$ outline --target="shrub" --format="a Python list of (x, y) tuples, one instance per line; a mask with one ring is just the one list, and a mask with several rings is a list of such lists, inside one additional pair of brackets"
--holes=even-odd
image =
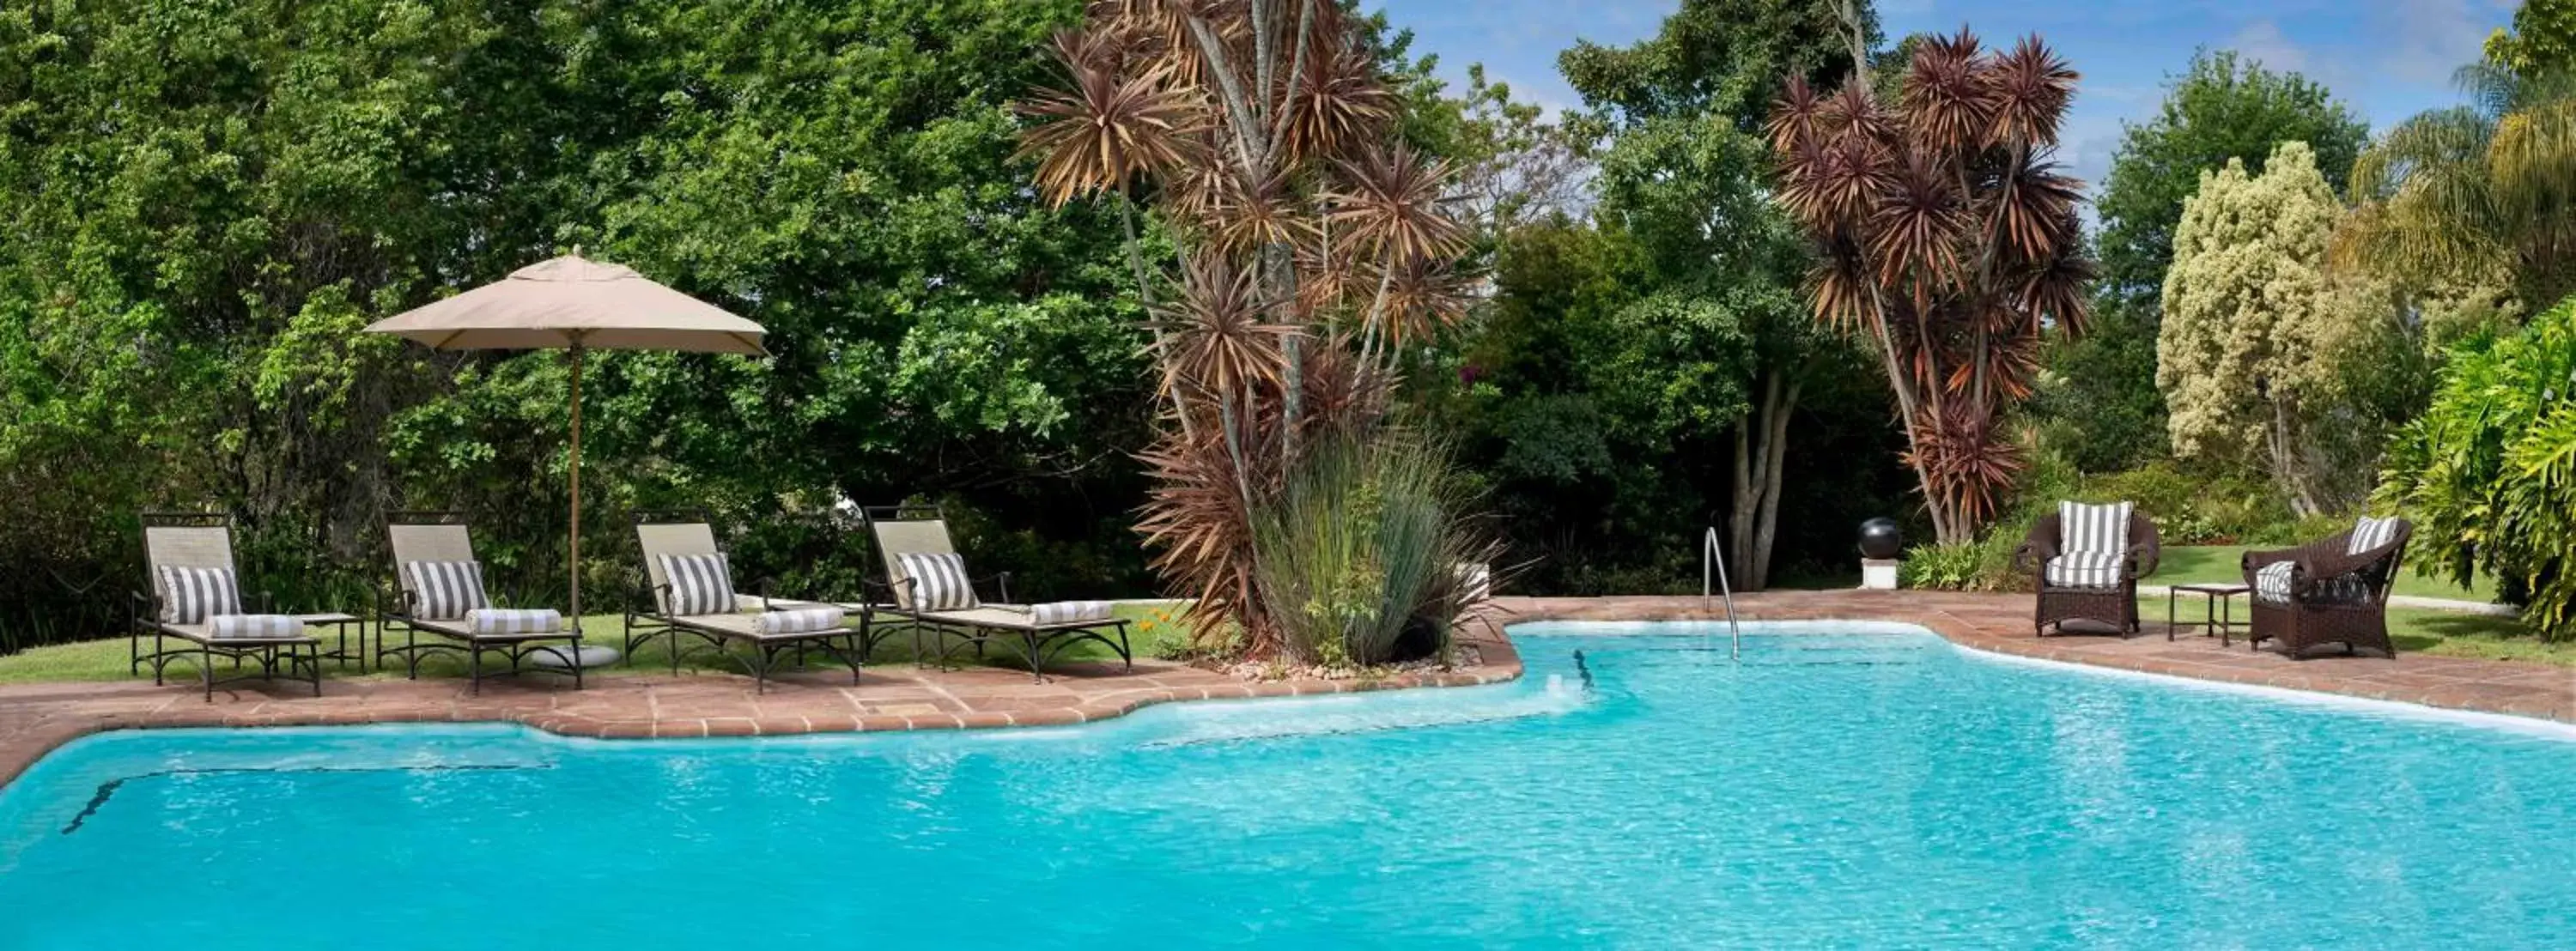
[(2466, 586), (2480, 570), (2495, 575), (2508, 599), (2524, 604), (2524, 621), (2551, 641), (2576, 637), (2576, 491), (2576, 365), (2576, 297), (2539, 316), (2513, 338), (2465, 343), (2452, 352), (2430, 410), (2404, 428), (2390, 450), (2377, 497), (2380, 507), (2404, 509), (2417, 523), (2416, 543), (2428, 561), (2439, 562), (2454, 581)]
[(1367, 665), (1441, 652), (1464, 596), (1453, 566), (1461, 562), (1490, 560), (1473, 542), (1462, 514), (1466, 509), (1445, 447), (1416, 435), (1384, 432), (1371, 442), (1332, 438), (1310, 447), (1276, 499), (1255, 512), (1254, 543), (1259, 590), (1289, 652), (1298, 659), (1332, 666)]

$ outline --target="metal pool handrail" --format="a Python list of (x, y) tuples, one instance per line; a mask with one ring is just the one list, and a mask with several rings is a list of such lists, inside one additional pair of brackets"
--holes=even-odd
[(1712, 525), (1705, 533), (1703, 548), (1703, 588), (1702, 607), (1704, 613), (1710, 606), (1712, 567), (1718, 592), (1723, 595), (1731, 639), (1729, 659), (1740, 662), (1741, 638), (1718, 534)]

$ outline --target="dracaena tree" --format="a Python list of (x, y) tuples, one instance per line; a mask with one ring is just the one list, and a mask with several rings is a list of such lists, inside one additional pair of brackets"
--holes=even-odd
[[(1066, 81), (1023, 102), (1039, 192), (1056, 205), (1092, 196), (1115, 202), (1128, 224), (1129, 262), (1149, 311), (1164, 427), (1144, 459), (1156, 481), (1141, 522), (1157, 567), (1203, 618), (1234, 622), (1255, 654), (1279, 652), (1278, 599), (1263, 597), (1253, 531), (1260, 508), (1275, 501), (1307, 445), (1363, 437), (1380, 422), (1404, 350), (1463, 315), (1467, 289), (1456, 268), (1469, 234), (1441, 207), (1450, 168), (1399, 143), (1399, 101), (1381, 74), (1369, 26), (1333, 0), (1093, 0), (1081, 25), (1054, 40)], [(1176, 247), (1172, 267), (1149, 263), (1136, 240), (1139, 209), (1155, 218)]]
[(2024, 465), (2023, 450), (2004, 424), (2008, 409), (2029, 396), (2044, 336), (2051, 327), (2078, 333), (2087, 315), (2084, 285), (2094, 269), (2082, 251), (2076, 210), (2082, 183), (2061, 173), (2052, 155), (2078, 75), (2034, 36), (2005, 51), (1988, 51), (1965, 29), (1954, 36), (1922, 41), (1898, 78), (1896, 102), (1881, 102), (1863, 65), (1832, 92), (1819, 92), (1803, 76), (1791, 75), (1766, 127), (1780, 167), (1776, 198), (1814, 241), (1816, 254), (1807, 289), (1815, 317), (1843, 330), (1865, 335), (1880, 356), (1910, 443), (1905, 460), (1915, 472), (1939, 541), (1966, 542), (1990, 516)]

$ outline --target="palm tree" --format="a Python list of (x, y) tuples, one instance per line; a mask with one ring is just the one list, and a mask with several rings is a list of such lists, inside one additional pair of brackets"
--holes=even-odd
[(2475, 104), (2424, 112), (2394, 127), (2356, 159), (2350, 192), (2359, 205), (2335, 239), (2335, 259), (2423, 287), (2462, 279), (2504, 278), (2527, 304), (2542, 308), (2576, 290), (2576, 78), (2565, 74), (2524, 75), (2484, 61), (2461, 68), (2456, 78)]
[(1791, 75), (1767, 125), (1782, 176), (1776, 198), (1816, 243), (1817, 255), (1808, 286), (1816, 317), (1848, 332), (1862, 333), (1880, 355), (1910, 441), (1906, 461), (1915, 470), (1940, 542), (1967, 542), (1992, 514), (2023, 466), (2022, 450), (2003, 425), (2006, 410), (2029, 395), (2042, 339), (2050, 327), (2079, 333), (2088, 314), (2082, 287), (2094, 270), (2082, 250), (2076, 211), (2082, 183), (2061, 174), (2051, 156), (2078, 75), (2033, 36), (2008, 51), (1990, 53), (1965, 29), (1920, 43), (1898, 80), (1896, 104), (1880, 103), (1863, 65), (1830, 95), (1816, 92), (1802, 76)]
[[(1092, 0), (1082, 25), (1055, 38), (1067, 83), (1037, 94), (1020, 108), (1035, 121), (1024, 138), (1042, 196), (1058, 204), (1088, 195), (1114, 196), (1125, 219), (1130, 261), (1149, 312), (1166, 426), (1144, 458), (1156, 481), (1141, 523), (1159, 569), (1204, 617), (1233, 623), (1261, 654), (1280, 645), (1255, 573), (1254, 517), (1277, 493), (1305, 445), (1318, 438), (1363, 436), (1380, 422), (1401, 351), (1462, 314), (1465, 284), (1454, 275), (1467, 234), (1441, 207), (1450, 168), (1395, 141), (1396, 98), (1379, 75), (1366, 27), (1334, 0)], [(1141, 205), (1155, 216), (1180, 249), (1176, 279), (1163, 279), (1138, 250), (1133, 214)]]

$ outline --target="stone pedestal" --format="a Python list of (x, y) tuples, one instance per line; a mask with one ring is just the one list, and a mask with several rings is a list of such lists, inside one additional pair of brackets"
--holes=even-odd
[(1900, 586), (1898, 582), (1900, 559), (1871, 559), (1863, 558), (1861, 590), (1895, 590)]

